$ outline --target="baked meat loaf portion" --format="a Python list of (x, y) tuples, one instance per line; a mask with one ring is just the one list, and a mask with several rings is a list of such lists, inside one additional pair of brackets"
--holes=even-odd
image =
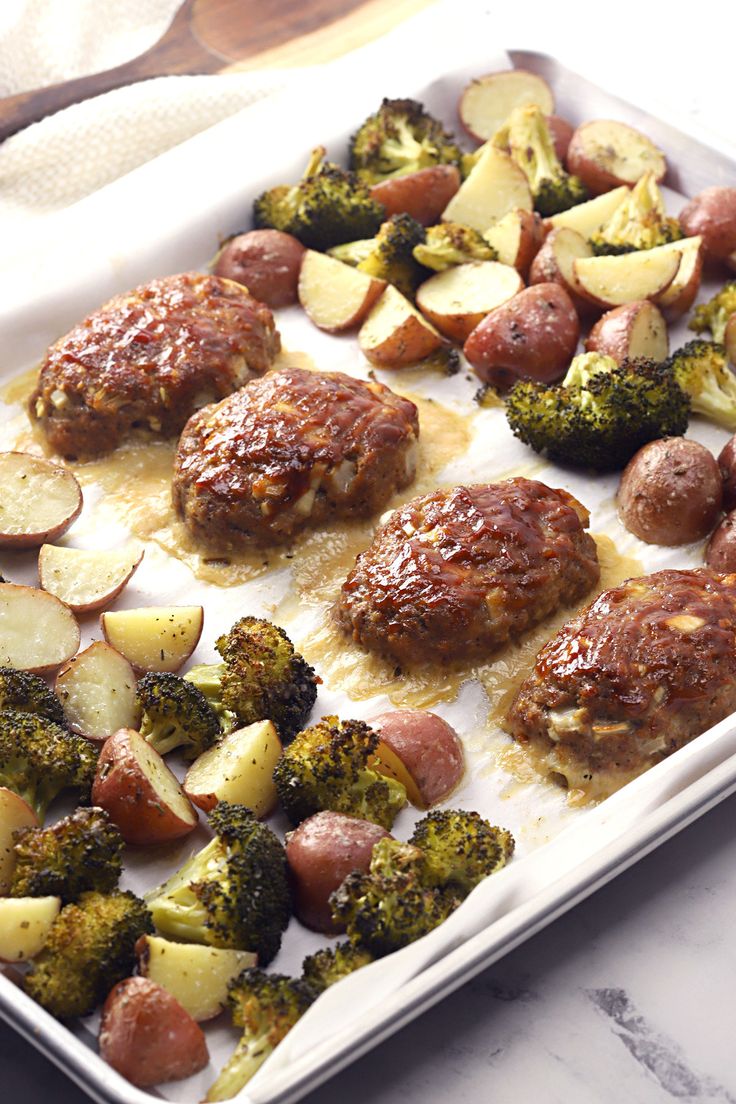
[(251, 296), (245, 288), (232, 281), (198, 273), (187, 273), (156, 280), (110, 300), (53, 345), (42, 360), (37, 387), (29, 401), (30, 417), (41, 425), (53, 449), (67, 458), (89, 457), (106, 453), (119, 445), (134, 429), (142, 427), (166, 437), (178, 434), (194, 410), (225, 396), (270, 368), (281, 346), (271, 310)]
[(383, 507), (393, 492), (414, 479), (419, 428), (416, 406), (380, 383), (355, 379), (343, 374), (287, 368), (258, 379), (221, 402), (201, 410), (190, 419), (181, 436), (175, 466), (173, 493), (175, 508), (190, 532), (207, 546), (224, 550), (252, 545), (274, 545), (288, 542), (304, 528), (321, 526), (332, 518), (369, 515)]
[(610, 790), (670, 754), (736, 709), (736, 575), (721, 575), (706, 569), (664, 571), (630, 580), (601, 594), (579, 615), (564, 625), (539, 653), (532, 674), (525, 680), (507, 715), (507, 728), (517, 741), (531, 745), (553, 772), (564, 776), (570, 785), (586, 787), (610, 775)]
[(485, 657), (559, 608), (582, 597), (599, 578), (596, 544), (585, 530), (589, 519), (586, 509), (568, 493), (522, 477), (499, 483), (456, 487), (417, 498), (396, 510), (377, 531), (370, 547), (360, 554), (341, 591), (336, 614), (341, 623), (357, 642), (408, 667), (426, 662)]

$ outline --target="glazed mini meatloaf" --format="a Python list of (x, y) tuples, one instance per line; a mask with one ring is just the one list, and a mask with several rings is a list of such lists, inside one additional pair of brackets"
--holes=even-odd
[(499, 483), (458, 487), (417, 498), (396, 510), (378, 530), (370, 547), (360, 554), (341, 591), (336, 614), (341, 623), (357, 642), (408, 667), (426, 662), (485, 657), (557, 609), (580, 598), (597, 582), (599, 571), (595, 542), (586, 531), (588, 512), (568, 493), (522, 477)]
[(418, 418), (416, 406), (379, 383), (354, 379), (343, 374), (288, 368), (256, 380), (218, 404), (203, 409), (191, 418), (181, 437), (175, 464), (173, 495), (175, 507), (190, 532), (207, 546), (222, 549), (288, 543), (302, 528), (320, 526), (331, 518), (369, 515), (384, 506), (393, 491), (411, 483), (415, 473)]
[(191, 414), (202, 406), (231, 393), (253, 377), (263, 374), (272, 364), (281, 346), (271, 310), (253, 298), (244, 287), (219, 277), (190, 273), (159, 279), (112, 299), (49, 348), (41, 365), (38, 384), (29, 402), (30, 415), (43, 429), (53, 449), (67, 458), (90, 457), (111, 451), (134, 430), (141, 427), (167, 437), (179, 433)]
[(578, 616), (568, 622), (539, 653), (533, 672), (523, 684), (507, 715), (507, 729), (515, 739), (532, 747), (553, 774), (564, 776), (570, 786), (589, 788), (591, 783), (608, 792), (673, 752), (736, 709), (736, 575), (720, 575), (706, 569), (670, 570), (630, 580), (603, 593)]

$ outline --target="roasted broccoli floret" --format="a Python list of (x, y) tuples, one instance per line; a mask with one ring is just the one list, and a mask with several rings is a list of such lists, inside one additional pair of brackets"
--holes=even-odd
[(8, 788), (19, 794), (36, 813), (38, 820), (42, 823), (49, 804), (64, 789), (78, 789), (82, 796), (88, 795), (95, 774), (98, 752), (89, 741), (68, 731), (45, 717), (16, 710), (2, 710), (0, 714), (0, 785)]
[(409, 215), (403, 213), (394, 215), (382, 224), (375, 238), (343, 244), (330, 250), (332, 256), (354, 266), (370, 275), (392, 284), (408, 298), (413, 299), (417, 287), (426, 274), (414, 256), (415, 247), (425, 239), (425, 228)]
[(462, 224), (449, 222), (428, 228), (426, 232), (426, 240), (415, 246), (414, 257), (421, 265), (439, 272), (451, 267), (465, 263), (476, 261), (496, 260), (498, 255), (495, 249), (487, 243), (478, 231)]
[(350, 166), (360, 178), (370, 184), (392, 177), (404, 175), (433, 165), (447, 163), (460, 165), (462, 154), (452, 135), (414, 99), (384, 99), (378, 111), (365, 120), (350, 142)]
[(544, 217), (549, 217), (587, 200), (588, 196), (587, 190), (579, 178), (565, 172), (557, 157), (548, 125), (540, 108), (536, 105), (514, 108), (506, 122), (492, 138), (493, 145), (507, 152), (525, 173), (533, 196), (535, 210)]
[(689, 395), (693, 412), (701, 414), (731, 431), (736, 431), (736, 377), (729, 366), (724, 346), (704, 339), (693, 339), (670, 357), (665, 363), (670, 369), (680, 387)]
[(220, 802), (210, 814), (210, 822), (216, 836), (164, 884), (147, 895), (146, 900), (156, 926), (164, 935), (190, 942), (253, 951), (262, 965), (267, 965), (277, 953), (291, 914), (291, 902), (284, 847), (274, 833), (243, 806)]
[(82, 893), (92, 890), (102, 893), (110, 893), (116, 888), (122, 868), (123, 839), (118, 829), (110, 821), (106, 812), (99, 808), (81, 808), (48, 828), (22, 828), (14, 833), (15, 864), (8, 895), (16, 897), (57, 896), (67, 902), (76, 900)]
[(654, 248), (682, 238), (683, 234), (677, 219), (667, 216), (662, 196), (652, 170), (647, 170), (600, 230), (591, 236), (590, 243), (596, 254), (617, 254)]
[(0, 710), (15, 710), (45, 717), (62, 727), (66, 727), (66, 720), (61, 702), (49, 688), (41, 677), (12, 668), (0, 667)]
[(730, 317), (736, 313), (736, 279), (729, 282), (714, 296), (707, 303), (698, 305), (695, 310), (694, 315), (688, 324), (690, 329), (697, 333), (702, 333), (710, 330), (714, 340), (719, 343), (724, 342), (726, 326)]
[(223, 732), (267, 719), (273, 722), (283, 742), (288, 741), (306, 722), (317, 695), (317, 678), (313, 669), (294, 648), (287, 634), (279, 627), (265, 620), (253, 617), (243, 617), (224, 635), (216, 641), (216, 647), (222, 658), (223, 663), (194, 666), (183, 678), (202, 692), (219, 719)]
[(243, 1028), (243, 1035), (236, 1049), (207, 1093), (206, 1101), (211, 1102), (232, 1099), (252, 1077), (307, 1009), (314, 999), (315, 993), (300, 980), (276, 973), (268, 974), (257, 968), (247, 968), (229, 984), (228, 1000), (234, 1026)]
[(517, 382), (506, 398), (506, 413), (509, 424), (515, 435), (538, 452), (545, 452), (552, 459), (562, 463), (604, 471), (622, 468), (636, 451), (649, 441), (661, 437), (682, 435), (687, 427), (690, 401), (667, 365), (639, 360), (618, 365), (612, 358), (591, 352), (575, 357), (562, 384), (550, 386), (526, 380)]
[(113, 985), (131, 974), (135, 964), (134, 944), (140, 936), (154, 931), (150, 916), (145, 904), (131, 892), (122, 892), (106, 895), (96, 892), (82, 893), (77, 903), (66, 905), (54, 921), (45, 946), (32, 962), (25, 980), (26, 992), (53, 1015), (61, 1019), (87, 1015), (105, 998)]
[(431, 882), (445, 889), (450, 888), (459, 895), (465, 896), (484, 878), (502, 868), (513, 854), (514, 840), (510, 832), (492, 825), (476, 812), (456, 810), (438, 810), (430, 813), (418, 822), (409, 842), (424, 852)]
[(315, 725), (299, 733), (286, 749), (277, 764), (273, 775), (281, 806), (295, 825), (320, 810), (332, 810), (375, 822), (390, 830), (398, 811), (406, 804), (406, 790), (401, 784), (380, 774), (370, 766), (379, 742), (378, 735), (366, 724), (358, 720), (339, 721), (336, 716), (326, 716)]
[(184, 757), (189, 760), (195, 759), (216, 742), (221, 733), (220, 723), (217, 715), (201, 691), (191, 682), (175, 674), (164, 672), (151, 672), (144, 675), (138, 683), (136, 697), (141, 712), (140, 733), (159, 754), (164, 755), (178, 747), (183, 748)]
[(322, 146), (313, 151), (302, 179), (295, 185), (280, 185), (267, 190), (254, 201), (254, 223), (257, 228), (274, 228), (293, 235), (309, 248), (324, 250), (340, 243), (374, 236), (385, 215), (385, 207), (371, 197), (369, 188), (355, 175), (324, 159), (326, 151)]
[(322, 991), (354, 971), (374, 961), (374, 957), (365, 949), (346, 941), (323, 948), (304, 959), (302, 969), (302, 980), (317, 993)]

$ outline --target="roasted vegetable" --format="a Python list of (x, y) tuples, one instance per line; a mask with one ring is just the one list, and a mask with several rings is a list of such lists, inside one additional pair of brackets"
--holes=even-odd
[(94, 777), (98, 752), (89, 741), (62, 728), (57, 724), (40, 715), (12, 710), (2, 710), (0, 714), (0, 784), (19, 794), (35, 812), (42, 823), (49, 803), (63, 790), (76, 789), (84, 796), (88, 794)]
[(84, 892), (93, 890), (102, 893), (112, 892), (117, 886), (122, 868), (123, 838), (101, 808), (81, 808), (47, 828), (27, 828), (16, 831), (14, 838), (15, 863), (9, 894), (16, 897), (58, 896), (65, 902), (74, 901)]
[(548, 217), (581, 203), (588, 198), (588, 192), (580, 179), (565, 172), (556, 156), (553, 139), (543, 113), (537, 105), (514, 108), (503, 126), (497, 131), (492, 140), (493, 145), (509, 154), (526, 175), (533, 195), (535, 210), (544, 217)]
[(425, 241), (414, 246), (414, 258), (422, 265), (438, 272), (457, 265), (474, 261), (497, 260), (498, 255), (495, 249), (487, 243), (479, 232), (467, 226), (457, 223), (449, 222), (427, 228)]
[(408, 298), (413, 298), (417, 286), (426, 275), (421, 265), (415, 260), (414, 249), (425, 239), (425, 231), (421, 224), (407, 214), (396, 214), (382, 224), (375, 238), (348, 243), (333, 248), (330, 252), (332, 256), (356, 267), (369, 275), (383, 280), (394, 285)]
[(316, 992), (319, 993), (349, 974), (374, 960), (373, 956), (365, 949), (349, 942), (342, 942), (321, 949), (304, 959), (302, 967), (302, 980)]
[(732, 432), (736, 430), (736, 377), (729, 366), (725, 349), (723, 345), (701, 339), (694, 339), (678, 350), (665, 362), (673, 374), (680, 387), (689, 395), (693, 412), (703, 415)]
[(649, 170), (645, 172), (630, 193), (626, 196), (610, 218), (589, 240), (595, 254), (616, 254), (649, 249), (683, 238), (678, 220), (667, 216), (662, 196), (653, 173)]
[(0, 667), (0, 710), (12, 710), (35, 714), (48, 719), (62, 727), (66, 727), (66, 720), (61, 702), (51, 690), (40, 676), (9, 667)]
[(693, 317), (689, 323), (689, 328), (698, 334), (710, 330), (715, 342), (722, 343), (725, 337), (725, 331), (729, 318), (736, 313), (736, 279), (728, 283), (706, 303), (697, 306)]
[(137, 702), (141, 712), (139, 731), (161, 756), (181, 746), (185, 759), (194, 760), (216, 742), (221, 733), (220, 723), (217, 715), (199, 689), (191, 682), (175, 674), (167, 672), (149, 672), (142, 677), (138, 683), (136, 692)]
[(423, 851), (431, 882), (444, 889), (450, 889), (464, 896), (487, 876), (502, 868), (513, 854), (514, 840), (510, 832), (492, 825), (476, 812), (457, 810), (436, 810), (428, 814), (416, 825), (409, 842)]
[(437, 164), (460, 164), (462, 154), (452, 135), (414, 99), (384, 99), (378, 111), (365, 120), (350, 142), (350, 166), (364, 182), (374, 184), (391, 177), (401, 176)]

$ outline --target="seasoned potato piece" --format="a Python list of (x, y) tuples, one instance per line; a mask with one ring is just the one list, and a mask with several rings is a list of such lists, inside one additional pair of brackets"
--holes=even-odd
[(463, 91), (459, 105), (459, 113), (462, 124), (469, 135), (479, 141), (491, 138), (505, 121), (514, 108), (537, 104), (545, 114), (550, 115), (554, 109), (554, 98), (550, 87), (543, 78), (534, 73), (519, 69), (513, 69), (491, 73), (471, 81)]
[(136, 697), (136, 676), (127, 659), (105, 642), (96, 641), (65, 664), (56, 675), (55, 691), (62, 703), (68, 723), (73, 730), (93, 741), (103, 741), (118, 729), (135, 727), (139, 713)]
[(236, 236), (225, 243), (215, 258), (213, 269), (215, 275), (232, 280), (246, 287), (256, 299), (274, 309), (296, 303), (299, 273), (305, 249), (301, 242), (289, 234), (273, 229), (257, 229)]
[(664, 154), (643, 134), (629, 125), (617, 121), (605, 120), (593, 120), (585, 123), (578, 127), (573, 135), (568, 149), (567, 164), (568, 171), (580, 178), (592, 194), (596, 195), (625, 184), (634, 185), (647, 170), (652, 170), (657, 183), (664, 178), (667, 166)]
[(35, 813), (22, 797), (6, 787), (0, 787), (0, 895), (8, 893), (16, 860), (14, 848), (14, 832), (22, 828), (38, 827), (38, 819)]
[(622, 305), (608, 312), (595, 324), (585, 342), (586, 352), (597, 352), (614, 358), (619, 364), (626, 359), (646, 358), (661, 361), (668, 357), (669, 347), (668, 331), (663, 316), (657, 307), (647, 300)]
[(579, 291), (594, 304), (605, 308), (609, 308), (644, 299), (655, 299), (671, 285), (677, 274), (681, 260), (681, 251), (667, 246), (619, 255), (584, 257), (574, 261), (573, 270)]
[(56, 539), (65, 532), (81, 512), (83, 503), (82, 492), (78, 481), (70, 470), (40, 457), (21, 452), (0, 452), (0, 546), (23, 548), (38, 547), (46, 541)]
[(372, 197), (384, 205), (386, 219), (396, 214), (406, 213), (426, 227), (437, 223), (451, 199), (459, 189), (461, 180), (457, 166), (449, 164), (441, 164), (424, 168), (412, 173), (386, 179), (370, 187)]
[(405, 784), (409, 801), (417, 807), (426, 809), (445, 799), (457, 786), (464, 773), (464, 755), (462, 745), (455, 730), (436, 714), (422, 710), (402, 709), (384, 713), (371, 721), (371, 727), (378, 732), (381, 740), (377, 752), (382, 764), (378, 767)]
[(184, 782), (184, 792), (194, 804), (208, 812), (221, 800), (248, 806), (258, 818), (265, 816), (277, 805), (277, 794), (272, 774), (283, 749), (274, 725), (268, 719), (230, 733), (198, 757), (187, 772)]
[(478, 324), (490, 311), (510, 299), (524, 287), (523, 281), (515, 268), (493, 261), (483, 261), (457, 265), (438, 273), (423, 283), (417, 291), (417, 306), (442, 334), (454, 341), (462, 344)]
[(496, 250), (498, 262), (515, 267), (522, 277), (526, 277), (533, 260), (544, 241), (544, 224), (538, 214), (520, 209), (515, 209), (509, 212), (484, 232), (483, 237)]
[(647, 543), (676, 546), (703, 539), (713, 528), (722, 508), (722, 483), (718, 466), (712, 454), (701, 444), (687, 438), (668, 438), (652, 441), (639, 450), (629, 462), (622, 476), (617, 495), (620, 519), (626, 528)]
[(103, 550), (85, 550), (45, 544), (40, 548), (38, 564), (40, 586), (67, 604), (74, 612), (87, 613), (98, 610), (111, 603), (121, 592), (143, 559), (143, 550), (138, 548)]
[(8, 583), (0, 583), (0, 666), (9, 666), (39, 674), (51, 671), (59, 667), (73, 656), (79, 647), (80, 637), (79, 625), (70, 609), (56, 597), (40, 589)]
[(32, 958), (43, 948), (53, 923), (60, 910), (62, 900), (58, 897), (57, 896), (0, 898), (0, 962), (21, 962)]
[(177, 606), (173, 607), (150, 607), (104, 612), (100, 619), (102, 631), (108, 643), (125, 656), (136, 670), (176, 672), (185, 663), (196, 647), (202, 632), (204, 614), (202, 606)]
[(217, 1016), (226, 1005), (228, 982), (246, 968), (256, 966), (257, 956), (252, 952), (170, 941), (159, 936), (142, 935), (136, 945), (139, 973), (167, 990), (197, 1023)]
[(699, 193), (689, 201), (680, 213), (679, 219), (683, 232), (688, 236), (701, 236), (703, 243), (704, 254), (709, 258), (726, 261), (736, 252), (736, 186), (712, 186)]
[(366, 316), (386, 286), (385, 282), (325, 254), (309, 250), (304, 255), (299, 278), (298, 291), (299, 302), (313, 323), (319, 328), (329, 333), (338, 333), (359, 325)]
[(508, 154), (488, 144), (484, 146), (472, 170), (443, 212), (443, 220), (468, 225), (482, 234), (511, 210), (520, 209), (532, 212), (533, 206), (531, 193), (527, 179), (523, 172)]
[(390, 369), (403, 367), (417, 363), (438, 350), (443, 345), (443, 338), (431, 324), (395, 287), (389, 285), (381, 298), (366, 319), (358, 335), (359, 346), (368, 360), (377, 366)]

